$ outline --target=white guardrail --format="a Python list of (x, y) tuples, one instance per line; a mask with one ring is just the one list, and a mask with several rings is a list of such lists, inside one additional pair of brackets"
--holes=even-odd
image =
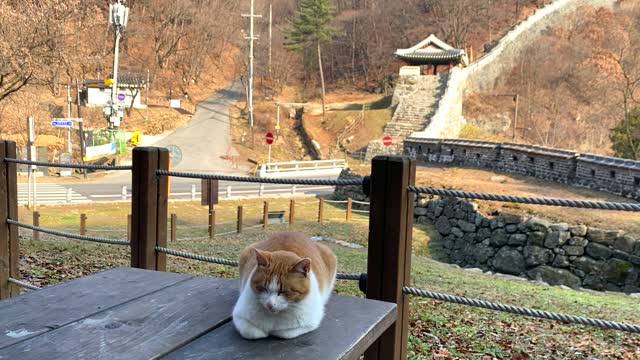
[(338, 178), (342, 170), (347, 168), (348, 165), (345, 159), (339, 159), (335, 160), (300, 161), (270, 163), (262, 164), (255, 175), (262, 178), (295, 177), (316, 177), (320, 176), (330, 178)]

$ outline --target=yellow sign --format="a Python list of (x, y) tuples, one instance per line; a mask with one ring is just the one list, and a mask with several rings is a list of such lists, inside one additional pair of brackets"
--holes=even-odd
[(276, 125), (275, 128), (276, 130), (280, 130), (281, 126), (280, 128), (280, 125)]
[(105, 79), (104, 82), (105, 85), (112, 85), (114, 83), (113, 79)]
[(132, 136), (130, 141), (132, 145), (137, 145), (141, 140), (141, 133), (140, 131), (136, 131), (132, 133)]

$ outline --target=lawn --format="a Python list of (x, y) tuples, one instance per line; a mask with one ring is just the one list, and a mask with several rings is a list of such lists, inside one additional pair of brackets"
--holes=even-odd
[[(610, 359), (640, 359), (640, 336), (588, 327), (568, 325), (419, 298), (411, 298), (410, 359)], [(461, 269), (429, 259), (428, 245), (430, 230), (427, 226), (414, 229), (414, 256), (412, 262), (412, 282), (414, 286), (445, 293), (571, 314), (640, 324), (640, 300), (626, 295), (569, 290), (502, 276), (498, 277)], [(96, 244), (42, 236), (40, 241), (30, 240), (31, 231), (24, 231), (21, 246), (21, 273), (26, 281), (45, 286), (117, 266), (128, 266), (129, 252), (127, 247)], [(235, 259), (244, 247), (275, 232), (289, 229), (288, 225), (273, 225), (264, 231), (261, 227), (248, 228), (261, 218), (262, 202), (255, 200), (221, 202), (217, 211), (221, 222), (233, 222), (229, 226), (232, 230), (238, 203), (242, 203), (247, 213), (245, 230), (242, 235), (231, 234), (211, 240), (206, 238), (206, 209), (194, 202), (172, 202), (170, 208), (179, 218), (179, 240), (169, 244), (171, 248), (201, 254)], [(340, 204), (325, 204), (326, 225), (317, 224), (317, 200), (310, 198), (297, 200), (295, 230), (322, 237), (338, 256), (340, 272), (360, 272), (366, 270), (366, 248), (353, 248), (336, 244), (337, 240), (363, 245), (367, 242), (367, 221), (363, 216), (354, 214), (354, 221), (347, 224)], [(41, 207), (43, 225), (76, 232), (79, 213), (87, 213), (89, 234), (118, 238), (125, 236), (127, 205), (94, 205), (90, 206), (58, 207)], [(167, 270), (211, 276), (235, 277), (237, 273), (235, 268), (170, 257)], [(355, 282), (339, 281), (335, 289), (339, 293), (362, 296)], [(270, 209), (288, 209), (289, 199), (270, 199)], [(26, 219), (31, 215), (24, 210), (20, 215)]]

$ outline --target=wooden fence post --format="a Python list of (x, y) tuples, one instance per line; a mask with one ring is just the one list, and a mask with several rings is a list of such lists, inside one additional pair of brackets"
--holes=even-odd
[(346, 222), (350, 222), (352, 217), (352, 199), (349, 197), (347, 200), (346, 220)]
[(155, 246), (167, 247), (167, 220), (169, 188), (168, 176), (156, 176), (156, 170), (169, 170), (169, 152), (166, 148), (148, 147), (137, 147), (133, 149), (132, 190), (132, 210), (131, 267), (162, 271), (166, 271), (166, 255), (155, 251)]
[(264, 201), (263, 214), (263, 228), (266, 229), (268, 224), (268, 220), (269, 205), (267, 201)]
[(216, 235), (216, 227), (215, 212), (215, 208), (212, 204), (209, 208), (209, 235), (210, 239), (215, 239)]
[[(34, 211), (33, 214), (33, 225), (35, 226), (39, 226), (39, 223), (40, 215), (38, 211)], [(33, 232), (32, 239), (35, 240), (39, 240), (39, 231), (35, 230)]]
[(171, 237), (171, 242), (175, 242), (176, 241), (177, 223), (177, 215), (174, 213), (172, 213), (170, 218), (171, 226), (171, 232), (170, 239)]
[(290, 202), (289, 221), (289, 226), (293, 226), (295, 223), (295, 199), (292, 199)]
[(367, 298), (396, 303), (398, 317), (394, 325), (387, 330), (365, 353), (365, 360), (406, 359), (407, 353), (409, 302), (402, 290), (403, 286), (410, 286), (410, 280), (414, 194), (407, 192), (407, 186), (415, 183), (415, 162), (406, 157), (388, 156), (379, 156), (373, 159), (370, 192), (371, 203), (370, 208), (368, 259)]
[(86, 214), (80, 214), (80, 235), (86, 235), (86, 222), (87, 218)]
[(318, 211), (318, 223), (323, 224), (324, 222), (324, 200), (323, 198), (319, 198)]
[(19, 295), (20, 290), (15, 284), (9, 283), (8, 278), (20, 279), (18, 264), (19, 259), (18, 226), (7, 224), (7, 219), (18, 220), (17, 181), (17, 168), (15, 163), (4, 162), (4, 158), (17, 158), (15, 141), (0, 141), (0, 300)]
[(243, 227), (243, 206), (238, 206), (237, 215), (237, 233), (240, 234), (242, 233)]
[(131, 241), (132, 237), (131, 238), (132, 230), (132, 216), (133, 215), (129, 214), (127, 216), (127, 240), (130, 241)]

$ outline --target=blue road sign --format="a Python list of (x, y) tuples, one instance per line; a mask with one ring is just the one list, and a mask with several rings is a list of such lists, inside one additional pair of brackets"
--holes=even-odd
[(73, 121), (64, 119), (53, 119), (55, 120), (51, 121), (51, 125), (55, 127), (72, 127), (73, 125)]
[(123, 101), (124, 101), (126, 97), (125, 98), (125, 94), (120, 93), (117, 95), (117, 99), (122, 102)]

